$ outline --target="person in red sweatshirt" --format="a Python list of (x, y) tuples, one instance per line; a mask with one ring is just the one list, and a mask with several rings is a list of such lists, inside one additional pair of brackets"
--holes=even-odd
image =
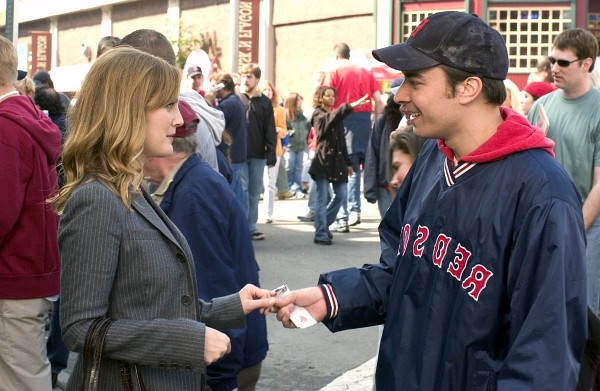
[(59, 291), (60, 266), (57, 239), (58, 217), (48, 201), (57, 191), (58, 185), (55, 167), (60, 154), (61, 134), (50, 118), (38, 109), (28, 96), (20, 96), (14, 85), (17, 78), (17, 52), (11, 42), (0, 36), (0, 166), (1, 199), (0, 217), (0, 388), (10, 390), (51, 390), (51, 375), (50, 364), (46, 355), (45, 318)]

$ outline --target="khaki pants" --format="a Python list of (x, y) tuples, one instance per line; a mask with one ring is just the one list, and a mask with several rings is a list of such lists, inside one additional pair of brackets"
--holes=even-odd
[(30, 299), (16, 300), (0, 299), (0, 391), (51, 391), (51, 373), (50, 364), (46, 354), (45, 318), (52, 304), (48, 299), (41, 298), (39, 299)]
[(256, 384), (260, 378), (261, 368), (262, 362), (253, 366), (242, 369), (238, 374), (237, 378), (239, 391), (254, 391)]

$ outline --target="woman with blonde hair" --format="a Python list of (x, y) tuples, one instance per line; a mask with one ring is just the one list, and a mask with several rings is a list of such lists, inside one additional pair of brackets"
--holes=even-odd
[(521, 109), (521, 105), (519, 100), (520, 96), (520, 91), (517, 85), (509, 79), (503, 80), (505, 86), (506, 92), (506, 98), (501, 107), (506, 107), (511, 109), (519, 113), (519, 114), (523, 114)]
[[(83, 352), (88, 331), (97, 319), (109, 318), (112, 322), (105, 339), (99, 374), (98, 390), (117, 390), (122, 388), (122, 374), (127, 373), (151, 390), (204, 389), (205, 366), (217, 360), (230, 350), (229, 338), (214, 328), (243, 327), (245, 313), (268, 306), (270, 293), (250, 285), (245, 286), (238, 294), (216, 299), (209, 303), (198, 300), (193, 258), (185, 238), (154, 202), (143, 184), (142, 166), (148, 158), (171, 156), (173, 135), (183, 121), (178, 109), (179, 71), (159, 58), (128, 47), (114, 49), (103, 55), (92, 66), (69, 113), (68, 134), (63, 153), (63, 162), (66, 184), (52, 202), (61, 216), (58, 239), (61, 259), (61, 323), (64, 341), (72, 351)], [(81, 354), (67, 385), (67, 390), (79, 390), (84, 378)]]

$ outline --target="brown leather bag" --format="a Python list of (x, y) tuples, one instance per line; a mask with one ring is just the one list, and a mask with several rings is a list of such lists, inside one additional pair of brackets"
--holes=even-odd
[[(97, 391), (101, 364), (102, 352), (107, 332), (114, 320), (109, 318), (99, 317), (94, 320), (87, 332), (84, 344), (83, 361), (84, 379), (79, 391)], [(134, 389), (131, 371), (130, 364), (122, 361), (119, 361), (121, 375), (123, 387), (125, 391), (133, 391)], [(142, 391), (146, 390), (140, 373), (136, 365), (133, 364), (138, 389)]]

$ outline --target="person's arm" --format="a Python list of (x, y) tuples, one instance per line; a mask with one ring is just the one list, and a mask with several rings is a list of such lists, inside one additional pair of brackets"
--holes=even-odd
[(600, 212), (600, 167), (596, 166), (593, 170), (593, 174), (592, 187), (583, 205), (582, 210), (585, 225), (585, 229), (588, 230), (591, 225), (594, 221)]
[(291, 328), (296, 327), (290, 320), (290, 314), (294, 304), (304, 306), (317, 321), (321, 322), (333, 332), (349, 329), (371, 326), (384, 323), (389, 300), (388, 294), (397, 258), (398, 251), (402, 238), (401, 222), (410, 188), (412, 171), (410, 171), (399, 191), (401, 194), (395, 199), (379, 227), (382, 251), (379, 264), (365, 265), (360, 268), (349, 268), (322, 274), (319, 279), (318, 286), (294, 291), (289, 295), (281, 299), (276, 300), (275, 308), (278, 312), (277, 319), (281, 321), (284, 327)]
[(523, 219), (523, 223), (517, 232), (511, 256), (507, 264), (508, 272), (506, 282), (508, 305), (505, 322), (508, 327), (506, 341), (502, 348), (506, 353), (503, 364), (498, 370), (497, 387), (498, 391), (521, 390), (574, 390), (577, 382), (580, 361), (587, 335), (587, 316), (585, 235), (580, 207), (557, 199), (551, 199), (534, 206)]
[(265, 118), (263, 118), (263, 129), (265, 142), (266, 154), (266, 163), (268, 167), (273, 167), (276, 163), (276, 150), (277, 134), (275, 126), (273, 108), (271, 104), (270, 100), (266, 99), (264, 114)]
[(378, 118), (383, 112), (384, 108), (384, 104), (381, 98), (381, 95), (380, 91), (377, 91), (372, 94), (372, 99), (374, 107), (375, 117), (376, 118)]
[(19, 145), (19, 141), (11, 142), (14, 140), (6, 139), (0, 143), (0, 164), (2, 168), (0, 171), (0, 182), (6, 184), (1, 191), (2, 199), (2, 206), (0, 209), (0, 243), (6, 243), (19, 219), (25, 200), (25, 194), (28, 184), (28, 180), (31, 176), (33, 171), (33, 164), (26, 164), (26, 159), (20, 156)]
[(288, 133), (288, 129), (285, 110), (281, 108), (281, 110), (274, 109), (274, 120), (276, 129), (277, 137), (280, 140), (286, 137)]
[[(380, 159), (382, 158), (380, 148), (380, 141), (385, 128), (385, 119), (381, 115), (376, 121), (372, 130), (367, 149), (363, 171), (364, 187), (364, 198), (370, 203), (376, 203), (378, 198), (379, 190), (379, 186), (377, 174), (378, 172)], [(384, 154), (388, 152), (385, 150)]]

